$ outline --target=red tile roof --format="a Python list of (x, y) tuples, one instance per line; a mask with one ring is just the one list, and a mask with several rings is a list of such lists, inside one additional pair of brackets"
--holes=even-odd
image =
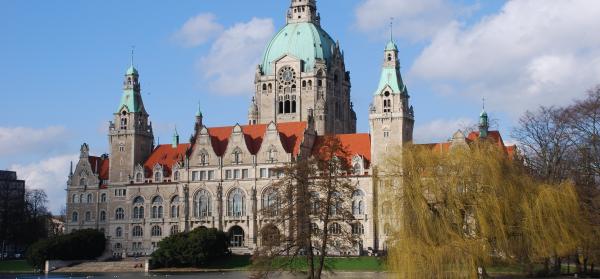
[[(499, 131), (489, 131), (487, 139), (491, 139), (494, 143), (504, 150), (506, 154), (512, 157), (515, 155), (516, 149), (516, 145), (506, 146)], [(421, 144), (417, 145), (430, 148), (436, 151), (445, 152), (449, 151), (452, 144), (451, 142), (441, 142), (443, 143)], [(479, 131), (472, 131), (466, 139), (467, 143), (475, 142), (480, 139), (480, 135)]]
[(154, 166), (158, 164), (162, 166), (165, 172), (165, 176), (170, 176), (172, 166), (176, 163), (185, 159), (187, 152), (191, 146), (190, 144), (180, 144), (175, 148), (170, 144), (166, 144), (164, 145), (160, 145), (156, 147), (150, 156), (146, 161), (144, 165), (145, 170), (147, 175), (151, 175), (153, 170)]
[[(301, 144), (304, 139), (304, 133), (307, 127), (307, 122), (290, 122), (277, 124), (277, 129), (279, 133), (282, 144), (286, 151), (296, 155), (299, 153)], [(247, 125), (241, 126), (248, 150), (253, 154), (255, 154), (259, 151), (262, 144), (263, 138), (267, 130), (268, 124), (258, 124), (256, 125)], [(228, 126), (226, 127), (218, 127), (208, 128), (208, 130), (213, 148), (217, 156), (222, 156), (226, 151), (229, 139), (233, 131), (234, 126)]]
[(109, 178), (109, 158), (107, 157), (102, 157), (90, 156), (89, 155), (88, 160), (94, 173), (94, 174), (98, 174), (100, 180), (108, 180)]
[[(361, 156), (369, 162), (371, 161), (371, 145), (370, 134), (365, 133), (361, 134), (339, 134), (334, 136), (339, 139), (340, 143), (345, 147), (347, 152), (350, 157), (346, 158), (350, 163), (355, 155)], [(316, 140), (313, 148), (313, 152), (319, 152), (320, 149), (323, 142), (324, 136), (318, 136)]]

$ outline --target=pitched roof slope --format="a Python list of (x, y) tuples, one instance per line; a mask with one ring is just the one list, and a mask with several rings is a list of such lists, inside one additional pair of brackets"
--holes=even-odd
[(176, 163), (185, 159), (187, 152), (191, 146), (190, 144), (180, 144), (175, 148), (170, 144), (165, 144), (157, 146), (152, 153), (146, 161), (144, 167), (147, 173), (151, 174), (154, 166), (158, 164), (162, 166), (165, 171), (167, 176), (170, 175), (172, 166)]
[(89, 155), (88, 160), (91, 166), (93, 172), (99, 176), (99, 179), (104, 180), (108, 180), (109, 178), (109, 158), (107, 157), (102, 157), (90, 156)]
[[(370, 134), (366, 133), (357, 134), (339, 134), (335, 136), (346, 150), (350, 157), (346, 159), (350, 162), (355, 155), (363, 156), (369, 163), (371, 160), (371, 145)], [(313, 153), (319, 152), (319, 151), (322, 146), (325, 136), (317, 136), (313, 149)]]

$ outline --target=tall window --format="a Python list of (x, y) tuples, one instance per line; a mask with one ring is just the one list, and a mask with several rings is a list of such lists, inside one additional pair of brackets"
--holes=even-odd
[(179, 181), (180, 177), (180, 175), (179, 171), (175, 171), (173, 175), (173, 180), (175, 181)]
[(242, 154), (241, 150), (237, 149), (233, 152), (232, 157), (232, 162), (235, 164), (241, 164), (242, 162)]
[(85, 213), (85, 221), (87, 222), (91, 221), (91, 213), (92, 212), (88, 211), (86, 212)]
[(176, 196), (171, 199), (171, 218), (179, 218), (179, 198), (180, 197)]
[(91, 193), (87, 195), (87, 203), (92, 203), (93, 201), (93, 196)]
[(115, 231), (115, 237), (119, 238), (122, 237), (122, 231), (123, 231), (121, 227), (117, 227)]
[(364, 194), (361, 190), (357, 190), (353, 193), (352, 198), (352, 209), (353, 215), (360, 215), (364, 214)]
[(200, 163), (201, 166), (205, 166), (208, 165), (209, 161), (209, 155), (207, 151), (206, 150), (202, 150), (200, 153), (199, 157)]
[(127, 118), (123, 117), (124, 118), (121, 118), (120, 126), (121, 130), (126, 130), (127, 128)]
[(328, 230), (331, 235), (338, 235), (342, 233), (342, 228), (340, 224), (338, 223), (332, 223), (331, 225), (330, 223)]
[(160, 171), (156, 171), (158, 172), (155, 172), (154, 177), (154, 182), (157, 183), (163, 182), (162, 179), (162, 175)]
[(87, 183), (86, 178), (80, 178), (79, 182), (79, 186), (87, 186)]
[(124, 209), (122, 208), (117, 208), (115, 211), (115, 219), (118, 220), (123, 220), (125, 216), (124, 211)]
[(106, 213), (105, 211), (101, 211), (100, 214), (100, 222), (105, 222), (106, 220)]
[(152, 199), (152, 218), (156, 219), (159, 218), (163, 218), (163, 199), (159, 196), (157, 196)]
[(107, 195), (106, 193), (102, 193), (101, 195), (101, 199), (99, 200), (103, 203), (106, 203), (107, 201)]
[(72, 211), (72, 216), (71, 221), (73, 222), (77, 222), (78, 220), (78, 212), (74, 211), (73, 213)]
[(160, 227), (158, 226), (153, 226), (151, 230), (151, 236), (153, 237), (157, 237), (162, 236), (162, 231)]
[(278, 195), (277, 191), (272, 188), (268, 188), (263, 195), (262, 205), (263, 209), (265, 215), (270, 217), (278, 215), (279, 204), (278, 203)]
[(141, 197), (139, 196), (134, 199), (133, 214), (133, 219), (140, 219), (144, 218), (144, 199)]
[(143, 235), (143, 230), (141, 226), (135, 226), (133, 229), (132, 233), (133, 237), (142, 237)]
[(244, 215), (245, 215), (245, 196), (243, 192), (238, 188), (237, 188), (230, 192), (228, 200), (228, 216), (240, 217)]
[(195, 202), (197, 207), (195, 214), (198, 217), (203, 217), (210, 216), (212, 215), (211, 204), (211, 197), (209, 192), (205, 190), (200, 190), (197, 195), (196, 197), (196, 201)]
[(311, 214), (314, 215), (318, 215), (319, 213), (320, 205), (319, 200), (320, 202), (319, 194), (316, 192), (311, 192)]
[(143, 177), (142, 173), (137, 173), (136, 176), (136, 182), (138, 183), (142, 183), (143, 181)]
[(77, 194), (73, 194), (72, 197), (72, 203), (79, 203), (78, 195)]
[(364, 234), (364, 226), (360, 223), (354, 223), (350, 226), (352, 226), (352, 234), (356, 235), (360, 235)]
[(179, 230), (178, 225), (173, 225), (172, 227), (171, 225), (170, 234), (170, 235), (174, 235), (179, 233)]
[(341, 195), (337, 192), (336, 192), (332, 194), (332, 203), (330, 209), (330, 215), (334, 215), (334, 216), (340, 213), (341, 205)]

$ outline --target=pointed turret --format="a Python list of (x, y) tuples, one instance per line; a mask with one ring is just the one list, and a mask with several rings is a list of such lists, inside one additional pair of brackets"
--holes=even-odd
[(176, 126), (174, 132), (173, 136), (172, 145), (173, 148), (177, 148), (179, 145), (179, 136)]
[(255, 97), (253, 97), (248, 111), (248, 115), (249, 125), (254, 125), (258, 124), (258, 117), (259, 119), (258, 112), (258, 106), (257, 106)]
[(489, 130), (489, 121), (487, 112), (483, 109), (480, 115), (479, 124), (480, 139), (481, 138), (485, 138), (488, 136)]

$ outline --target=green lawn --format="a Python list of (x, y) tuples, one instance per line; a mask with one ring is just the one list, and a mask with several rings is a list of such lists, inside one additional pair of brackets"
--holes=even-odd
[(33, 272), (33, 267), (29, 265), (26, 261), (22, 260), (11, 260), (7, 261), (0, 261), (0, 273), (12, 273), (29, 272)]

